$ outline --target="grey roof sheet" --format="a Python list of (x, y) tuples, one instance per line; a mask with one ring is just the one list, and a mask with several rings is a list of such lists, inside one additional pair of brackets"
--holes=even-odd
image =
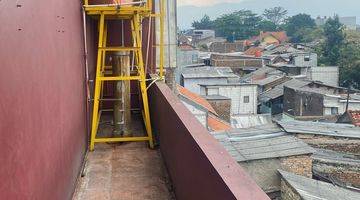
[(354, 155), (342, 153), (330, 150), (320, 149), (316, 148), (314, 153), (312, 157), (315, 160), (328, 163), (341, 164), (345, 164), (349, 165), (358, 166), (360, 165), (360, 158)]
[(310, 83), (310, 82), (305, 81), (296, 79), (292, 79), (290, 80), (278, 85), (271, 89), (262, 93), (259, 97), (261, 102), (262, 100), (263, 102), (271, 99), (275, 99), (283, 95), (284, 93), (284, 86), (291, 87), (295, 87), (297, 88), (302, 87)]
[(283, 78), (283, 76), (272, 75), (274, 76), (270, 76), (264, 79), (253, 81), (254, 84), (259, 84), (257, 85), (263, 86), (271, 83), (278, 80)]
[(321, 135), (337, 137), (356, 138), (360, 138), (360, 127), (357, 127), (353, 125), (348, 124), (330, 123), (320, 122), (300, 121), (295, 120), (291, 121), (279, 121), (277, 122), (286, 132), (291, 133), (311, 134), (316, 135)]
[(219, 140), (228, 152), (239, 162), (263, 159), (285, 157), (296, 155), (312, 154), (315, 151), (305, 143), (293, 136), (288, 135), (275, 126), (271, 125), (267, 128), (261, 126), (248, 129), (238, 129), (222, 132), (213, 133), (214, 137)]
[(307, 200), (360, 200), (360, 193), (349, 190), (324, 182), (311, 179), (306, 177), (293, 174), (285, 171), (279, 170), (279, 172), (285, 181), (295, 189), (302, 199)]
[(224, 78), (229, 78), (227, 77), (236, 78), (240, 78), (235, 74), (234, 74), (230, 67), (214, 67), (204, 66), (206, 67), (187, 68), (186, 67), (182, 73), (182, 76), (185, 78), (210, 78), (212, 77), (217, 78), (215, 77)]
[(272, 123), (271, 115), (267, 114), (257, 114), (253, 115), (235, 115), (231, 116), (231, 123), (232, 127), (237, 128), (246, 128), (263, 125), (270, 124)]

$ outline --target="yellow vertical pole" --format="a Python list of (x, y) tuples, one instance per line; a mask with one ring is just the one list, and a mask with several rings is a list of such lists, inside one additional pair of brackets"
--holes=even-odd
[[(102, 47), (106, 47), (107, 45), (108, 30), (107, 28), (108, 26), (106, 21), (104, 21), (104, 28), (103, 39), (103, 43)], [(102, 54), (102, 59), (101, 72), (103, 75), (105, 71), (106, 59), (106, 51), (103, 51)], [(104, 83), (105, 82), (101, 82), (101, 96), (100, 94), (101, 99), (103, 99)]]
[(84, 0), (84, 4), (87, 6), (88, 4), (88, 0)]
[(96, 75), (95, 85), (94, 100), (93, 110), (92, 125), (91, 135), (90, 144), (90, 151), (94, 150), (96, 134), (97, 134), (98, 125), (99, 109), (99, 101), (101, 85), (101, 80), (98, 78), (100, 78), (102, 73), (101, 72), (102, 58), (103, 50), (101, 50), (101, 49), (103, 45), (104, 25), (105, 18), (104, 13), (100, 13), (99, 26), (99, 36), (97, 60)]
[(139, 61), (138, 65), (138, 69), (140, 77), (140, 86), (141, 94), (143, 102), (143, 110), (144, 108), (143, 116), (147, 133), (147, 134), (149, 138), (149, 144), (150, 148), (153, 148), (154, 146), (150, 116), (149, 109), (147, 92), (146, 85), (146, 74), (145, 74), (143, 58), (142, 51), (142, 39), (140, 28), (141, 24), (141, 20), (139, 14), (135, 14), (134, 19), (134, 29), (135, 33), (134, 37), (136, 41), (137, 46), (139, 47), (138, 52), (138, 59)]
[(160, 45), (159, 49), (160, 53), (160, 61), (159, 65), (160, 71), (160, 78), (162, 79), (164, 76), (164, 24), (165, 6), (165, 0), (158, 0), (160, 1), (159, 3), (160, 9), (159, 7), (160, 13)]

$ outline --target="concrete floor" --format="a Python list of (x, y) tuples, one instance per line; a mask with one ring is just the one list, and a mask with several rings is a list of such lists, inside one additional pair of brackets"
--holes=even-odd
[[(143, 142), (137, 143), (133, 142), (118, 144), (96, 144), (95, 151), (88, 154), (87, 163), (85, 169), (85, 176), (80, 178), (77, 189), (74, 195), (74, 200), (162, 200), (175, 199), (169, 189), (169, 182), (164, 165), (158, 150), (150, 150), (147, 143)], [(142, 129), (141, 126), (136, 125), (137, 132)]]

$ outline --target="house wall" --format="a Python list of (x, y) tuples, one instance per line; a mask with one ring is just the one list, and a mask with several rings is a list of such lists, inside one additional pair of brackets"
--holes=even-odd
[(310, 70), (310, 76), (309, 78), (314, 81), (318, 81), (322, 82), (327, 85), (335, 86), (339, 86), (339, 67), (312, 67)]
[(210, 99), (212, 100), (208, 99), (207, 100), (211, 105), (222, 120), (226, 121), (230, 123), (231, 109), (231, 99), (214, 99), (216, 100)]
[(82, 163), (87, 144), (86, 118), (85, 111), (86, 107), (84, 58), (81, 6), (81, 1), (64, 0), (60, 1), (39, 0), (35, 1), (24, 1), (2, 0), (0, 4), (0, 20), (2, 24), (0, 31), (0, 58), (1, 62), (0, 85), (1, 96), (0, 101), (0, 161), (1, 165), (0, 170), (0, 199), (13, 199), (62, 200), (71, 199)]
[[(316, 67), (318, 64), (318, 57), (316, 53), (313, 53), (309, 54), (299, 54), (294, 56), (292, 61), (289, 63), (296, 65), (294, 66), (303, 67)], [(310, 57), (310, 60), (308, 61), (305, 60), (306, 57)]]
[(226, 42), (215, 42), (211, 44), (209, 50), (210, 48), (210, 52), (226, 53), (235, 52), (243, 52), (245, 50), (243, 42), (236, 42), (232, 43)]
[(276, 158), (256, 160), (252, 161), (240, 162), (239, 163), (249, 174), (256, 182), (266, 193), (270, 193), (279, 192), (281, 187), (280, 180), (280, 176), (277, 170), (280, 169), (294, 173), (299, 175), (306, 176), (312, 178), (312, 159), (310, 155), (300, 155), (298, 156), (292, 156), (281, 158)]
[(294, 190), (292, 186), (291, 186), (283, 179), (281, 179), (281, 200), (300, 200), (302, 199), (298, 193)]
[(291, 88), (285, 87), (284, 88), (284, 112), (285, 112), (293, 116), (322, 116), (324, 113), (324, 104), (323, 106), (324, 99), (322, 95), (314, 93), (299, 91), (297, 91)]
[[(243, 85), (239, 86), (235, 85), (233, 86), (229, 85), (231, 86), (223, 86), (209, 87), (206, 94), (204, 95), (219, 95), (227, 97), (231, 99), (231, 114), (233, 115), (248, 114), (257, 114), (257, 85)], [(246, 96), (250, 97), (249, 98), (249, 102), (247, 103), (244, 102), (244, 97)]]
[[(337, 97), (325, 96), (324, 97), (324, 115), (332, 115), (331, 108), (336, 108), (337, 112), (337, 114), (341, 114), (345, 112), (346, 110), (346, 100), (339, 100), (341, 99)], [(360, 108), (360, 101), (350, 101), (349, 104), (349, 110), (359, 110)]]
[(226, 84), (228, 83), (228, 79), (226, 77), (224, 78), (216, 78), (218, 77), (210, 78), (183, 78), (182, 76), (182, 80), (181, 83), (183, 84), (182, 86), (194, 93), (199, 94), (200, 94), (200, 84)]

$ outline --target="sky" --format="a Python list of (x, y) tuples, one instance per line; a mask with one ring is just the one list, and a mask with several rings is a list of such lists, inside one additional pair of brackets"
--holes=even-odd
[(178, 6), (178, 26), (182, 29), (186, 29), (191, 27), (191, 22), (200, 19), (204, 14), (208, 14), (213, 19), (223, 14), (242, 9), (248, 9), (260, 14), (262, 13), (264, 9), (279, 6), (281, 6), (288, 10), (290, 16), (300, 13), (306, 13), (312, 15), (314, 18), (318, 16), (332, 16), (337, 13), (340, 16), (357, 16), (358, 20), (358, 24), (360, 24), (360, 0), (177, 0)]

